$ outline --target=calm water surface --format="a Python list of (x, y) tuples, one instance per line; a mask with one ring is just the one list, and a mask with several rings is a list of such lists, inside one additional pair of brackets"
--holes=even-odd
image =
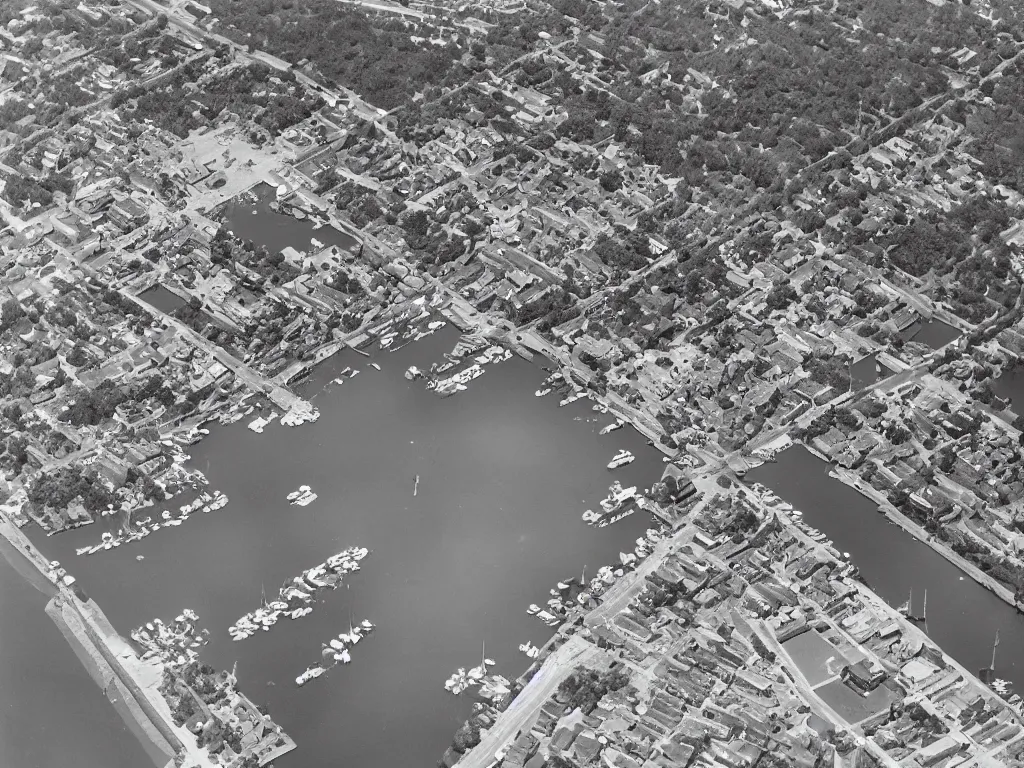
[[(401, 375), (410, 364), (425, 369), (453, 346), (457, 336), (448, 331), (376, 359), (384, 370), (377, 372), (357, 353), (346, 351), (317, 371), (305, 390), (322, 412), (318, 422), (293, 429), (274, 425), (258, 436), (239, 424), (219, 428), (191, 450), (192, 460), (232, 501), (223, 511), (200, 515), (139, 542), (91, 556), (75, 557), (74, 548), (99, 540), (102, 523), (37, 542), (46, 554), (65, 563), (122, 634), (155, 617), (170, 619), (189, 606), (213, 635), (201, 658), (219, 668), (237, 666), (241, 689), (270, 712), (298, 742), (299, 749), (277, 762), (282, 768), (351, 765), (432, 768), (470, 709), (471, 699), (447, 694), (442, 683), (457, 667), (479, 664), (482, 642), (500, 673), (513, 678), (529, 665), (518, 644), (545, 641), (552, 631), (524, 612), (530, 603), (544, 604), (555, 582), (615, 561), (652, 522), (640, 513), (604, 530), (587, 527), (579, 517), (602, 498), (613, 479), (647, 488), (661, 473), (660, 455), (629, 428), (598, 437), (610, 417), (594, 413), (586, 400), (559, 409), (556, 396), (534, 397), (545, 373), (518, 358), (492, 367), (465, 392), (443, 400)], [(327, 593), (312, 615), (280, 624), (243, 642), (231, 642), (226, 627), (259, 604), (262, 585), (273, 594), (284, 580), (354, 544), (372, 550), (346, 587)], [(350, 618), (372, 620), (379, 628), (353, 649), (353, 661), (298, 689), (293, 678), (319, 658), (322, 643), (348, 628)], [(284, 496), (302, 484), (309, 484), (320, 497), (306, 508), (289, 506)], [(620, 447), (638, 455), (636, 463), (610, 473), (605, 466)], [(359, 376), (324, 390), (323, 385), (348, 364), (361, 369)], [(413, 497), (414, 476), (420, 475), (419, 494)]]
[(223, 210), (223, 225), (237, 236), (266, 246), (271, 253), (277, 253), (289, 246), (300, 251), (312, 251), (311, 242), (314, 238), (326, 246), (335, 246), (348, 250), (358, 248), (358, 242), (349, 235), (328, 225), (315, 229), (313, 224), (306, 219), (300, 221), (289, 215), (271, 210), (269, 206), (276, 198), (276, 190), (267, 184), (260, 184), (251, 190), (257, 199), (253, 202), (235, 199), (227, 203)]
[(40, 591), (19, 574), (6, 558), (21, 557), (3, 542), (4, 551), (0, 551), (0, 645), (0, 764), (6, 768), (57, 768), (64, 765), (82, 768), (146, 768), (152, 764), (143, 749), (86, 671), (58, 628), (43, 610), (51, 593)]
[(854, 389), (866, 387), (892, 375), (895, 373), (885, 366), (878, 363), (876, 355), (871, 354), (851, 364), (851, 375), (852, 385)]
[(929, 321), (917, 321), (905, 329), (900, 334), (906, 342), (911, 340), (928, 345), (934, 349), (939, 349), (961, 336), (960, 330), (940, 320), (934, 319)]
[(841, 552), (847, 552), (871, 588), (895, 607), (903, 603), (913, 589), (915, 613), (921, 613), (925, 589), (928, 595), (926, 631), (944, 650), (973, 672), (989, 665), (995, 630), (1001, 632), (996, 667), (997, 675), (1014, 683), (1018, 691), (1024, 686), (1024, 620), (1014, 609), (967, 577), (945, 559), (879, 514), (876, 505), (848, 486), (828, 476), (829, 465), (800, 447), (780, 453), (777, 463), (768, 463), (747, 474), (747, 480), (764, 484), (803, 513), (804, 521), (826, 534)]
[(1010, 401), (1010, 407), (1016, 414), (1024, 410), (1024, 366), (1017, 365), (1004, 371), (999, 377), (992, 380), (992, 386), (994, 393), (1002, 399)]
[(162, 285), (157, 284), (143, 292), (138, 297), (155, 307), (159, 310), (168, 314), (172, 314), (178, 309), (187, 303), (184, 299)]

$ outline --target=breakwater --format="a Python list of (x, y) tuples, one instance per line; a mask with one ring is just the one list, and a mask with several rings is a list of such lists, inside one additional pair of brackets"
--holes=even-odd
[(45, 611), (58, 627), (86, 670), (141, 744), (154, 764), (161, 768), (172, 764), (176, 749), (180, 742), (172, 732), (165, 733), (155, 725), (159, 720), (154, 721), (155, 712), (147, 712), (143, 703), (145, 696), (139, 697), (124, 683), (92, 637), (85, 623), (75, 609), (57, 595), (47, 603)]
[(50, 598), (43, 611), (55, 624), (92, 680), (114, 706), (125, 724), (138, 740), (154, 764), (162, 768), (171, 762), (179, 741), (170, 730), (162, 731), (158, 724), (159, 720), (152, 708), (148, 712), (144, 702), (139, 700), (140, 692), (127, 685), (118, 671), (120, 664), (107, 650), (102, 640), (89, 626), (81, 610), (99, 611), (94, 605), (78, 605), (78, 599), (68, 587), (55, 585), (47, 576), (48, 564), (22, 533), (0, 511), (0, 555), (25, 581)]

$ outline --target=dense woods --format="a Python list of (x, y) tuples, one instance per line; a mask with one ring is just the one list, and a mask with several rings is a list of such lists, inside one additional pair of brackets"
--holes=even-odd
[(273, 54), (309, 71), (327, 83), (353, 89), (375, 106), (388, 109), (402, 105), (416, 92), (441, 82), (459, 54), (457, 46), (449, 41), (413, 43), (411, 37), (432, 38), (432, 28), (417, 28), (395, 19), (384, 22), (371, 21), (362, 11), (332, 0), (212, 0), (208, 5), (223, 24), (224, 33), (236, 41)]

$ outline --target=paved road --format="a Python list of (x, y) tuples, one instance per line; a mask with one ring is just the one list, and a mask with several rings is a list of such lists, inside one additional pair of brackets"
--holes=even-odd
[(193, 345), (209, 354), (234, 373), (236, 377), (252, 390), (267, 394), (276, 405), (287, 410), (295, 408), (307, 410), (313, 408), (307, 401), (270, 381), (217, 345), (201, 336), (188, 326), (127, 291), (118, 289), (121, 295), (138, 305), (165, 324), (173, 328)]
[(547, 658), (541, 668), (505, 711), (500, 715), (496, 724), (484, 734), (480, 743), (460, 760), (459, 765), (465, 768), (487, 768), (495, 762), (494, 754), (515, 738), (517, 734), (539, 711), (541, 707), (555, 691), (560, 683), (579, 665), (591, 666), (606, 653), (577, 635), (573, 635), (559, 648)]

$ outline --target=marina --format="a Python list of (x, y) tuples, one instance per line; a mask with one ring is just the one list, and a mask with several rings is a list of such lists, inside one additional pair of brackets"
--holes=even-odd
[[(621, 448), (632, 452), (638, 460), (615, 471), (623, 486), (649, 487), (661, 473), (660, 455), (632, 430), (622, 428), (611, 445), (597, 434), (610, 420), (583, 400), (559, 409), (557, 399), (533, 397), (546, 375), (539, 367), (516, 358), (493, 364), (501, 375), (483, 377), (455, 400), (441, 398), (402, 373), (445, 364), (460, 338), (449, 330), (439, 331), (393, 353), (374, 353), (382, 368), (381, 376), (345, 378), (345, 385), (325, 392), (326, 385), (364, 359), (354, 351), (344, 351), (313, 372), (302, 394), (315, 397), (321, 419), (292, 430), (275, 421), (257, 435), (242, 422), (217, 426), (190, 448), (191, 464), (233, 500), (220, 514), (194, 516), (188, 523), (96, 557), (68, 558), (99, 535), (88, 528), (118, 525), (113, 519), (36, 542), (49, 557), (74, 563), (74, 574), (123, 635), (157, 616), (176, 616), (188, 605), (211, 632), (199, 660), (221, 670), (237, 665), (238, 687), (268, 710), (300, 747), (275, 762), (279, 768), (334, 766), (338, 755), (366, 764), (433, 767), (473, 704), (468, 696), (453, 698), (444, 688), (445, 677), (479, 653), (483, 638), (497, 674), (513, 680), (530, 664), (520, 645), (542, 646), (561, 620), (548, 604), (550, 588), (571, 572), (606, 566), (622, 572), (622, 555), (635, 560), (631, 542), (652, 526), (645, 512), (604, 528), (585, 526), (579, 516), (588, 507), (598, 507), (607, 480), (608, 457)], [(278, 585), (342, 549), (350, 541), (373, 550), (373, 567), (345, 576), (345, 587), (305, 606), (314, 610), (299, 621), (284, 621), (241, 642), (233, 642), (227, 626), (252, 609), (264, 585)], [(378, 627), (373, 642), (360, 644), (344, 671), (297, 688), (295, 677), (322, 654), (322, 639), (335, 637), (352, 615), (369, 616)], [(303, 483), (315, 488), (320, 499), (299, 515), (281, 515), (282, 500)], [(409, 479), (421, 476), (416, 497), (411, 494)], [(526, 615), (532, 603), (542, 618)], [(163, 510), (159, 504), (150, 513), (155, 521)], [(411, 473), (397, 478), (396, 467)]]
[(268, 603), (264, 592), (260, 608), (246, 614), (229, 627), (228, 631), (234, 641), (244, 640), (261, 630), (266, 631), (275, 625), (281, 617), (299, 619), (312, 613), (312, 603), (319, 591), (326, 588), (337, 589), (342, 583), (344, 576), (359, 571), (360, 562), (369, 552), (364, 548), (352, 547), (328, 558), (325, 562), (303, 571), (301, 575), (285, 582), (279, 591), (278, 598)]

